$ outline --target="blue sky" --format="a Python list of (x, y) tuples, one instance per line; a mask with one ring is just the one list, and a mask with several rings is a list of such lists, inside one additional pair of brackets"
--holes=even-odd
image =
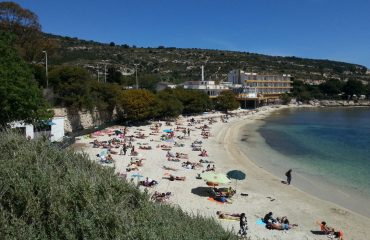
[(126, 43), (131, 45), (156, 47), (162, 45), (169, 47), (220, 49), (254, 52), (272, 55), (293, 56), (336, 60), (360, 64), (370, 68), (370, 0), (180, 0), (59, 0), (15, 0), (22, 6), (31, 10), (38, 15), (44, 31), (51, 33), (104, 42)]

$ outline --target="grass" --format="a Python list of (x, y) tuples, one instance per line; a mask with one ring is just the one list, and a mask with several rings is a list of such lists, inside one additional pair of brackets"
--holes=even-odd
[(0, 137), (0, 208), (0, 239), (147, 239), (237, 239), (234, 233), (226, 231), (212, 219), (208, 219), (201, 216), (187, 214), (180, 209), (172, 206), (156, 204), (149, 201), (149, 196), (141, 192), (131, 184), (117, 178), (112, 169), (103, 167), (90, 161), (87, 156), (76, 153), (70, 150), (60, 150), (41, 140), (27, 141), (21, 136), (13, 133), (1, 132)]

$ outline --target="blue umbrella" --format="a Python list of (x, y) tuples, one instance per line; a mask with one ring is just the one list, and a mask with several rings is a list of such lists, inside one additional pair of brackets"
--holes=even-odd
[(132, 178), (139, 178), (137, 179), (144, 177), (138, 173), (134, 173), (136, 174), (132, 174), (131, 177)]
[(239, 170), (233, 170), (231, 172), (230, 170), (227, 174), (227, 177), (231, 179), (240, 180), (244, 180), (246, 178), (246, 174), (243, 172)]
[(164, 130), (163, 131), (163, 132), (168, 133), (170, 133), (174, 131), (170, 129), (166, 129)]
[(244, 180), (246, 178), (246, 174), (243, 172), (239, 170), (232, 170), (227, 173), (227, 177), (230, 179), (234, 179), (236, 180), (236, 184), (235, 187), (236, 189), (237, 181), (240, 180)]

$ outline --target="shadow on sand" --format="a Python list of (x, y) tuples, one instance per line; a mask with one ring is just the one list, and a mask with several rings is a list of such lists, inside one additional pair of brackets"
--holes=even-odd
[(191, 189), (191, 193), (192, 193), (199, 196), (204, 197), (209, 197), (211, 195), (210, 191), (210, 187), (199, 187)]

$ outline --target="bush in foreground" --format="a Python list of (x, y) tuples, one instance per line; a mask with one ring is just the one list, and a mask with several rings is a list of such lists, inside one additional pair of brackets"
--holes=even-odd
[(0, 204), (0, 239), (236, 239), (232, 233), (224, 231), (214, 220), (196, 216), (191, 216), (174, 207), (156, 204), (149, 201), (147, 195), (142, 193), (130, 184), (118, 179), (111, 168), (104, 168), (90, 161), (86, 156), (69, 151), (62, 151), (41, 140), (35, 141), (27, 141), (19, 135), (10, 133), (0, 133)]

